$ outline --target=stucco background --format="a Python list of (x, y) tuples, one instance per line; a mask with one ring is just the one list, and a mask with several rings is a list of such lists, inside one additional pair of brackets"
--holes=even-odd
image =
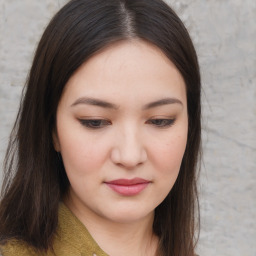
[[(200, 180), (201, 230), (198, 252), (201, 256), (256, 256), (256, 0), (169, 0), (168, 2), (177, 12), (188, 28), (196, 47), (201, 67), (203, 91), (203, 161)], [(7, 144), (8, 138), (18, 107), (21, 90), (31, 63), (36, 45), (47, 23), (54, 13), (64, 4), (67, 0), (0, 0), (0, 164), (2, 163)]]

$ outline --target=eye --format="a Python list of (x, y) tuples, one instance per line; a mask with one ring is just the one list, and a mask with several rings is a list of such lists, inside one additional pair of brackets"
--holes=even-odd
[(103, 119), (79, 119), (79, 120), (82, 125), (88, 127), (86, 128), (94, 129), (98, 129), (103, 128), (109, 125), (111, 125), (111, 122), (107, 120)]
[(175, 119), (151, 119), (149, 120), (145, 123), (150, 124), (151, 124), (157, 127), (164, 128), (165, 128), (169, 127), (173, 125), (175, 121)]

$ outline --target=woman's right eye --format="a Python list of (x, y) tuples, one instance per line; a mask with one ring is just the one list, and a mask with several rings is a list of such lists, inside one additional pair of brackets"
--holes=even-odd
[(107, 120), (103, 119), (79, 119), (79, 120), (82, 125), (88, 127), (86, 128), (94, 129), (98, 129), (103, 128), (109, 125), (111, 125), (111, 122)]

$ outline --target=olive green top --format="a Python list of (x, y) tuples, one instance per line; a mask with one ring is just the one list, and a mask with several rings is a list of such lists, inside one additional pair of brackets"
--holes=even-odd
[(0, 255), (5, 256), (70, 256), (108, 256), (99, 246), (92, 237), (88, 231), (85, 227), (73, 214), (63, 203), (60, 203), (59, 210), (59, 217), (57, 231), (54, 240), (53, 244), (54, 254), (51, 250), (46, 253), (40, 253), (29, 246), (23, 242), (15, 240), (9, 242), (3, 246), (0, 246)]

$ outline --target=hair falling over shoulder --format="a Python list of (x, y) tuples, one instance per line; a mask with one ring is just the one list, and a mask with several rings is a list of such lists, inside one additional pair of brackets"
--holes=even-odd
[(174, 187), (165, 199), (155, 210), (154, 231), (159, 238), (159, 254), (166, 256), (190, 256), (195, 254), (195, 249), (199, 227), (199, 212), (197, 186), (197, 179), (200, 160), (201, 130), (201, 110), (200, 95), (201, 87), (199, 66), (195, 49), (188, 33), (182, 22), (171, 8), (167, 4), (160, 0), (71, 0), (52, 19), (43, 34), (37, 49), (23, 94), (19, 111), (10, 139), (6, 155), (4, 169), (4, 178), (1, 197), (0, 210), (0, 239), (2, 243), (12, 239), (22, 240), (39, 250), (44, 251), (51, 248), (58, 221), (58, 208), (59, 202), (70, 186), (61, 160), (54, 148), (52, 140), (52, 134), (55, 128), (56, 114), (57, 107), (65, 85), (74, 72), (87, 60), (97, 52), (117, 41), (138, 38), (145, 40), (157, 46), (175, 65), (183, 77), (186, 85), (189, 125), (187, 145), (178, 177)]

